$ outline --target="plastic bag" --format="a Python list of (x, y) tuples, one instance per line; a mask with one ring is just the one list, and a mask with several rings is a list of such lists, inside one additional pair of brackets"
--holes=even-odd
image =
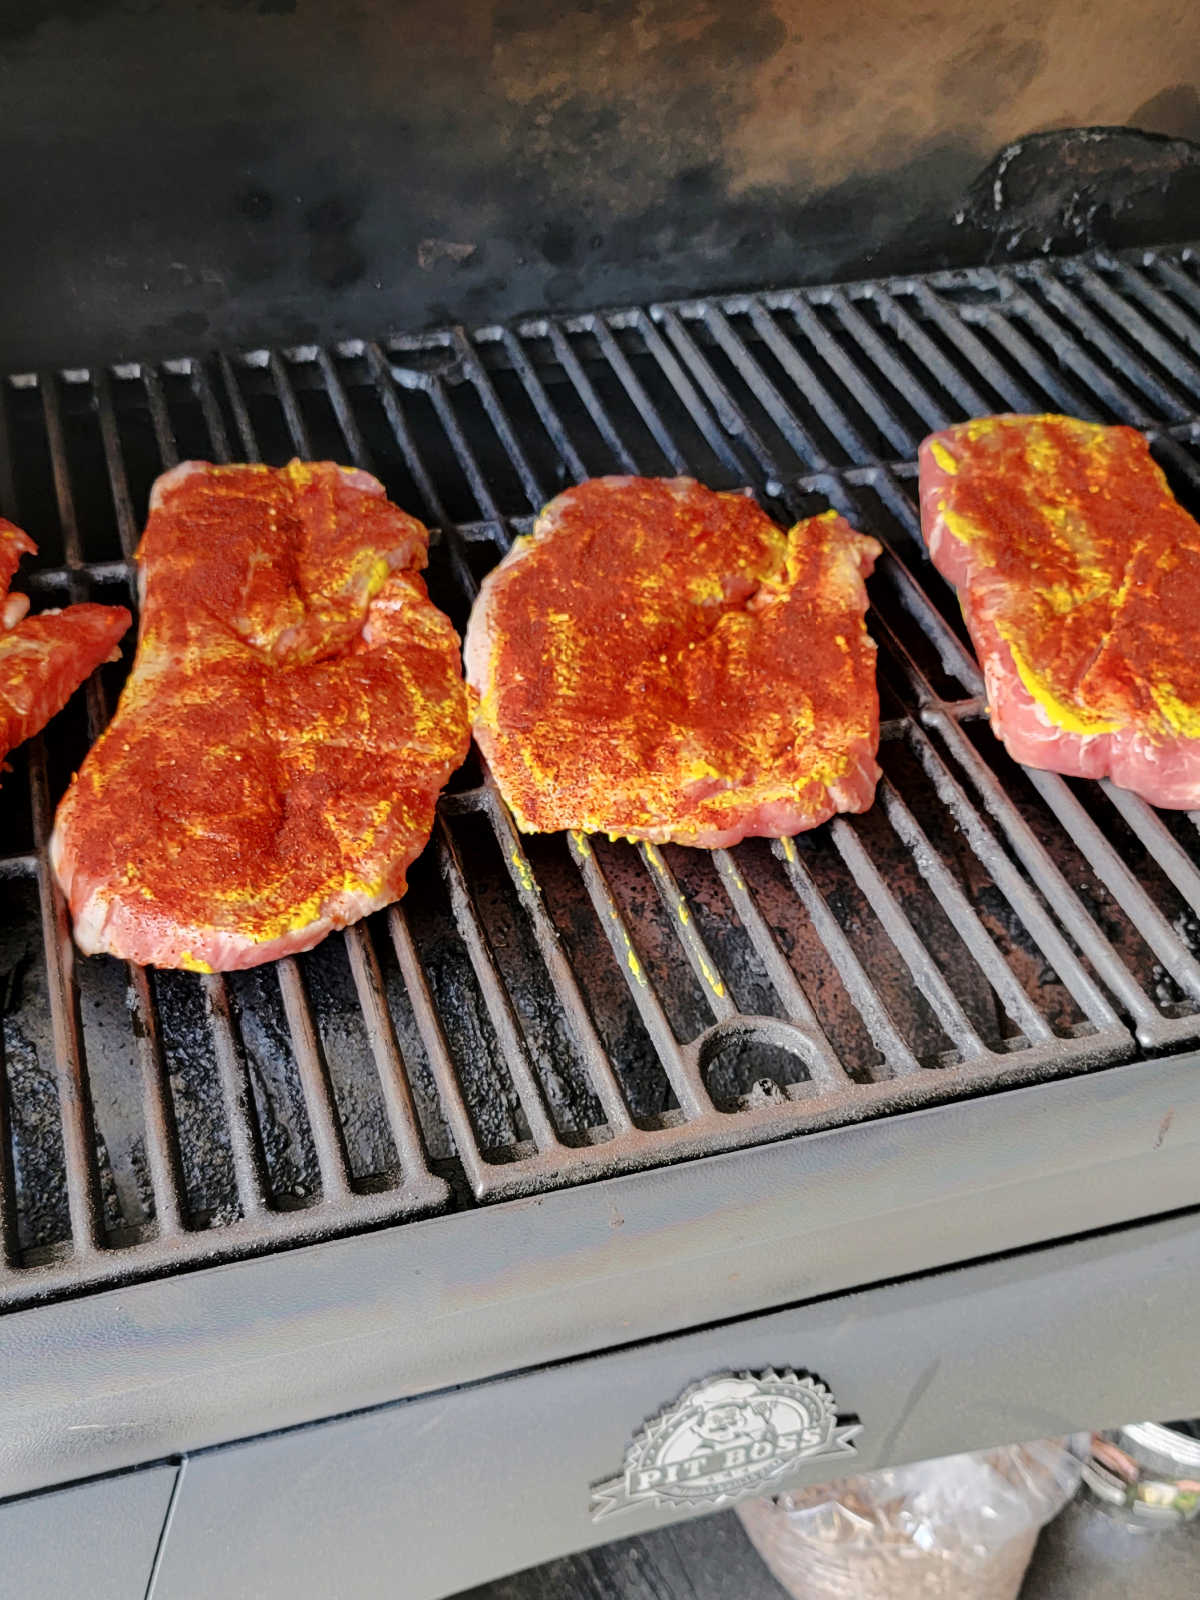
[(743, 1504), (738, 1510), (746, 1532), (778, 1581), (799, 1600), (1015, 1600), (1040, 1530), (1072, 1497), (1080, 1481), (1081, 1461), (1066, 1441), (1047, 1441), (939, 1459)]

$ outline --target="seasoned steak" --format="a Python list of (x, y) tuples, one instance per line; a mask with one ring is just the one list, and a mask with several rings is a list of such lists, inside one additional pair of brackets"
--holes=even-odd
[(468, 680), (476, 695), (475, 736), (519, 825), (527, 831), (574, 829), (717, 848), (751, 835), (784, 836), (815, 826), (838, 811), (862, 811), (872, 803), (877, 776), (878, 709), (874, 646), (864, 628), (865, 583), (880, 547), (831, 512), (784, 531), (743, 494), (716, 494), (690, 479), (613, 478), (591, 480), (558, 496), (485, 581), (468, 625), (465, 653)]
[(359, 470), (294, 461), (283, 469), (186, 463), (157, 480), (139, 556), (143, 600), (137, 658), (114, 719), (85, 761), (59, 808), (51, 857), (73, 912), (77, 943), (88, 953), (106, 951), (143, 963), (210, 971), (246, 967), (313, 946), (326, 934), (402, 896), (408, 867), (428, 839), (438, 793), (467, 750), (468, 728), (457, 637), (447, 618), (430, 603), (421, 576), (429, 538), (423, 525), (388, 502), (378, 481)]
[(125, 608), (85, 603), (28, 616), (28, 597), (6, 592), (23, 554), (35, 554), (36, 546), (22, 530), (0, 518), (0, 763), (8, 752), (40, 730), (64, 706), (71, 695), (99, 665), (115, 657), (116, 646), (133, 619)]
[(955, 586), (984, 673), (992, 725), (1014, 758), (1029, 765), (1081, 777), (1108, 778), (1162, 807), (1200, 806), (1200, 527), (1174, 498), (1142, 435), (1127, 427), (1104, 427), (1061, 416), (1000, 415), (959, 425), (927, 438), (919, 452), (923, 532), (935, 565)]

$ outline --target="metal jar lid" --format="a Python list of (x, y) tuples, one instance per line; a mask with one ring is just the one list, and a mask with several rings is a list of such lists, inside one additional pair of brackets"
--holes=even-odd
[(1144, 1526), (1166, 1526), (1193, 1519), (1200, 1510), (1200, 1423), (1189, 1421), (1164, 1424), (1140, 1422), (1093, 1435), (1091, 1456), (1084, 1469), (1083, 1480), (1094, 1499), (1117, 1515)]

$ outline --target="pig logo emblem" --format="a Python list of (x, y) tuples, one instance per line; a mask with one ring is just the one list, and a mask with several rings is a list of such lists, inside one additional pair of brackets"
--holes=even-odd
[(624, 1474), (593, 1486), (591, 1516), (596, 1521), (638, 1504), (697, 1508), (723, 1505), (746, 1496), (763, 1493), (797, 1464), (817, 1457), (853, 1455), (860, 1424), (852, 1416), (839, 1416), (832, 1394), (818, 1379), (789, 1370), (719, 1375), (690, 1386), (673, 1405), (646, 1423), (626, 1452)]

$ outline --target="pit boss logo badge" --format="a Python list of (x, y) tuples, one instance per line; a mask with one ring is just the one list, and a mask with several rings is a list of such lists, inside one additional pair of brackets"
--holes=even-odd
[(761, 1494), (795, 1465), (814, 1458), (853, 1455), (860, 1425), (855, 1417), (839, 1417), (831, 1392), (813, 1376), (768, 1370), (760, 1374), (721, 1374), (690, 1386), (675, 1403), (645, 1424), (626, 1452), (623, 1475), (593, 1486), (591, 1516), (596, 1521), (640, 1503), (680, 1508), (723, 1505), (749, 1495)]

